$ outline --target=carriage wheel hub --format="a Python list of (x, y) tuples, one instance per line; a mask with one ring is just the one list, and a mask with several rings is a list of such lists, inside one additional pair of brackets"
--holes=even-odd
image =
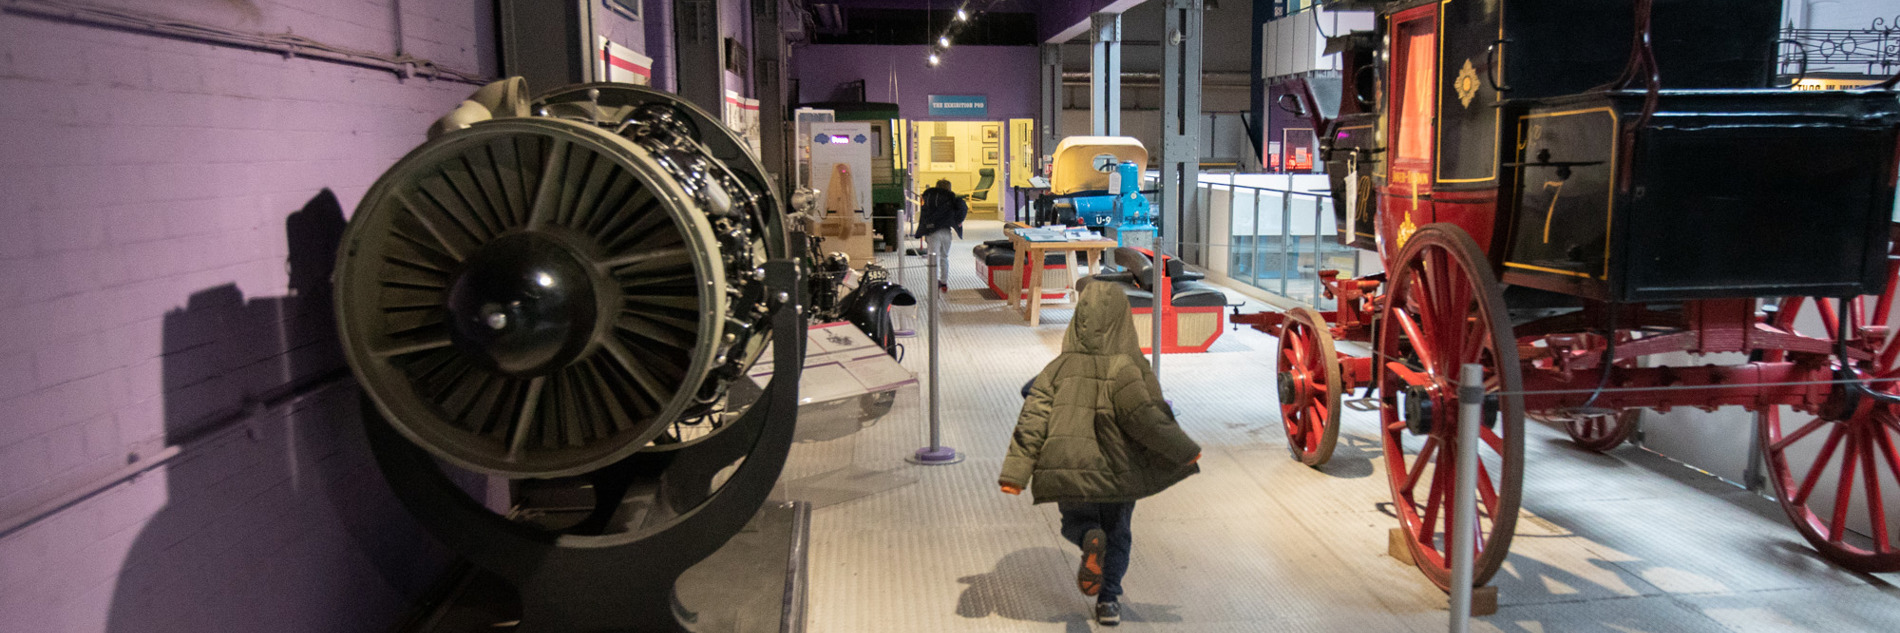
[(1283, 371), (1277, 373), (1278, 381), (1278, 394), (1281, 405), (1289, 405), (1294, 402), (1298, 395), (1298, 381), (1292, 372)]
[(1434, 427), (1433, 420), (1435, 405), (1435, 398), (1430, 387), (1421, 385), (1408, 385), (1405, 391), (1404, 406), (1406, 427), (1415, 435), (1426, 435), (1431, 433)]
[(540, 376), (570, 364), (585, 351), (599, 319), (595, 281), (585, 258), (558, 239), (540, 233), (524, 232), (500, 237), (474, 253), (451, 280), (447, 305), (451, 318), (451, 338), (463, 353), (502, 373), (514, 376)]
[(1861, 407), (1863, 398), (1858, 392), (1851, 389), (1847, 381), (1854, 380), (1854, 376), (1844, 369), (1836, 368), (1833, 376), (1836, 380), (1816, 414), (1820, 418), (1833, 421), (1845, 420), (1854, 416)]

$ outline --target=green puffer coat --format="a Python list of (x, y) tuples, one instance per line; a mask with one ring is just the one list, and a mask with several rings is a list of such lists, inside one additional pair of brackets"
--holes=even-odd
[(1029, 489), (1035, 502), (1126, 502), (1152, 495), (1199, 471), (1194, 462), (1201, 448), (1178, 427), (1147, 360), (1141, 355), (1126, 297), (1116, 284), (1099, 283), (1086, 286), (1066, 335), (1062, 352), (1038, 375), (1023, 406), (998, 482)]

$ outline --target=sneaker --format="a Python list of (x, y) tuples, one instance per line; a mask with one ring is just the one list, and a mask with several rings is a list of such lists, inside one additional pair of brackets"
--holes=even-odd
[(1121, 617), (1121, 611), (1119, 601), (1107, 601), (1105, 602), (1097, 602), (1094, 613), (1097, 623), (1106, 626), (1115, 626), (1119, 624)]
[(1106, 535), (1102, 529), (1091, 529), (1085, 533), (1081, 544), (1082, 556), (1077, 577), (1078, 587), (1084, 595), (1095, 596), (1100, 593), (1103, 578), (1102, 574), (1106, 545)]

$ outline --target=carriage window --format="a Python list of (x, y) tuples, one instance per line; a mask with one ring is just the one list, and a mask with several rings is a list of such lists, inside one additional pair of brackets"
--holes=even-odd
[(1435, 24), (1430, 18), (1411, 20), (1400, 25), (1395, 36), (1394, 49), (1399, 57), (1394, 65), (1401, 69), (1396, 79), (1400, 82), (1397, 92), (1397, 159), (1429, 160), (1431, 148), (1431, 122), (1435, 97), (1434, 63), (1436, 47)]

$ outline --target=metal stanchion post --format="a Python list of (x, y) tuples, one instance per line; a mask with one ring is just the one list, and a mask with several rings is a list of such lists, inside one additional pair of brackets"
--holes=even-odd
[(1451, 531), (1446, 537), (1451, 547), (1451, 571), (1449, 607), (1451, 633), (1469, 633), (1472, 605), (1472, 586), (1476, 531), (1476, 449), (1484, 399), (1483, 370), (1480, 365), (1473, 363), (1461, 366), (1459, 389), (1459, 408), (1456, 449), (1455, 484), (1453, 488), (1452, 522)]
[(940, 326), (939, 303), (942, 293), (932, 286), (938, 278), (937, 256), (928, 256), (926, 287), (925, 292), (930, 298), (927, 302), (927, 316), (929, 369), (928, 384), (928, 411), (929, 445), (916, 450), (908, 459), (914, 463), (925, 465), (941, 465), (961, 462), (964, 456), (954, 449), (941, 444), (940, 401)]
[(1260, 211), (1261, 189), (1252, 189), (1250, 195), (1253, 201), (1253, 217), (1251, 227), (1250, 245), (1252, 249), (1249, 266), (1252, 279), (1251, 284), (1258, 288), (1264, 289), (1260, 281), (1263, 264), (1261, 236), (1263, 232), (1260, 228)]
[(1297, 255), (1293, 241), (1291, 221), (1291, 176), (1289, 175), (1289, 183), (1286, 190), (1279, 192), (1282, 201), (1281, 220), (1281, 244), (1280, 289), (1278, 295), (1291, 298), (1288, 287), (1290, 278), (1297, 267)]
[[(908, 270), (908, 256), (909, 248), (906, 244), (910, 238), (900, 238), (897, 251), (899, 262), (899, 284), (909, 287)], [(899, 229), (900, 234), (909, 234), (914, 230), (914, 226), (905, 226), (915, 223), (906, 221), (911, 214), (908, 209), (900, 212)]]
[[(912, 288), (908, 276), (909, 248), (906, 244), (909, 238), (900, 236), (896, 252), (898, 260), (898, 285), (908, 288)], [(909, 209), (905, 208), (899, 211), (898, 226), (898, 233), (902, 236), (911, 234), (914, 229), (914, 222), (910, 221), (912, 215)], [(911, 318), (898, 321), (899, 327), (892, 333), (898, 337), (913, 337), (917, 334), (914, 329), (915, 321), (915, 314), (911, 311)]]
[(1150, 288), (1154, 290), (1150, 298), (1152, 369), (1159, 380), (1162, 351), (1163, 319), (1163, 305), (1168, 298), (1162, 296), (1161, 282), (1164, 274), (1164, 267), (1158, 238), (1154, 250), (1156, 256), (1151, 269)]
[[(1749, 433), (1749, 446), (1747, 451), (1748, 463), (1744, 470), (1743, 477), (1743, 486), (1751, 492), (1762, 493), (1766, 490), (1768, 483), (1764, 472), (1765, 460), (1759, 432)], [(1759, 431), (1759, 425), (1765, 424), (1764, 413), (1758, 411), (1753, 417), (1753, 423)]]
[(1315, 197), (1313, 201), (1314, 213), (1314, 232), (1312, 241), (1314, 253), (1314, 264), (1315, 276), (1312, 280), (1312, 287), (1313, 293), (1311, 302), (1316, 308), (1320, 306), (1324, 296), (1324, 285), (1320, 282), (1317, 272), (1325, 268), (1325, 248), (1326, 242), (1322, 237), (1322, 212), (1324, 211), (1321, 198)]
[[(1164, 303), (1170, 299), (1162, 295), (1161, 281), (1165, 273), (1163, 246), (1163, 229), (1160, 222), (1156, 222), (1155, 236), (1151, 248), (1154, 255), (1152, 264), (1149, 288), (1153, 290), (1150, 301), (1152, 369), (1158, 380), (1162, 355), (1163, 309)], [(1167, 180), (1165, 176), (1161, 180), (1164, 195), (1178, 195), (1178, 191), (1166, 191)], [(1185, 186), (1186, 182), (1179, 185)]]

